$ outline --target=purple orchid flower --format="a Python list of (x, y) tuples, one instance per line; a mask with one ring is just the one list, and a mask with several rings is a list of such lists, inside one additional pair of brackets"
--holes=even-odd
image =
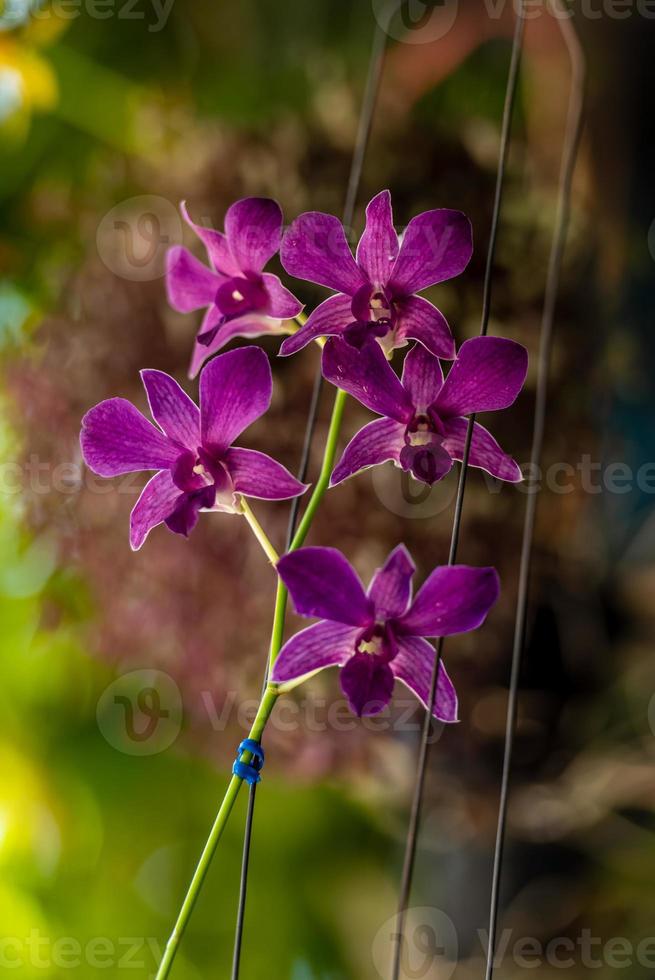
[(289, 356), (320, 336), (340, 336), (359, 349), (371, 338), (379, 340), (386, 351), (406, 345), (409, 340), (417, 340), (435, 355), (448, 359), (455, 356), (455, 345), (447, 322), (440, 310), (415, 293), (461, 274), (473, 254), (471, 224), (460, 211), (442, 209), (425, 212), (413, 218), (407, 227), (400, 243), (394, 229), (390, 193), (386, 189), (371, 200), (366, 211), (366, 226), (358, 246), (355, 260), (346, 239), (343, 227), (336, 217), (318, 212), (304, 213), (293, 222), (283, 239), (280, 256), (284, 268), (290, 275), (339, 290), (314, 310), (304, 326), (282, 344), (280, 354)]
[(130, 542), (134, 551), (140, 549), (152, 527), (164, 522), (170, 530), (187, 536), (196, 524), (201, 509), (239, 513), (239, 495), (270, 500), (286, 499), (300, 495), (308, 488), (293, 477), (284, 466), (261, 452), (231, 446), (237, 436), (268, 409), (272, 395), (272, 376), (268, 359), (261, 349), (249, 346), (222, 354), (205, 367), (200, 378), (200, 409), (171, 377), (158, 370), (143, 370), (141, 375), (156, 428), (128, 400), (114, 397), (95, 406), (82, 418), (81, 449), (87, 465), (99, 476), (108, 477), (144, 470), (159, 471), (147, 483), (130, 515)]
[[(406, 548), (402, 544), (392, 552), (365, 592), (357, 574), (338, 549), (309, 547), (284, 555), (277, 564), (278, 573), (291, 593), (297, 613), (307, 617), (320, 617), (321, 621), (296, 634), (284, 645), (273, 667), (271, 680), (280, 685), (328, 667), (341, 666), (340, 685), (354, 712), (359, 716), (379, 713), (390, 700), (395, 680), (401, 680), (427, 707), (436, 653), (425, 637), (438, 637), (473, 630), (481, 624), (499, 595), (499, 579), (494, 569), (462, 566), (436, 567), (412, 601), (411, 581), (416, 568)], [(445, 669), (441, 663), (433, 714), (445, 723), (457, 721), (457, 695)]]
[[(468, 414), (504, 409), (512, 404), (520, 392), (526, 376), (528, 359), (526, 349), (515, 341), (493, 337), (479, 337), (464, 342), (444, 382), (440, 361), (418, 344), (406, 355), (401, 383), (378, 345), (372, 343), (359, 352), (341, 340), (329, 339), (323, 352), (323, 374), (329, 381), (351, 394), (367, 407), (383, 417), (368, 424), (356, 434), (346, 448), (331, 477), (332, 487), (363, 469), (391, 460), (418, 480), (431, 485), (447, 474), (456, 460), (462, 460), (468, 428)], [(483, 426), (475, 421), (468, 465), (481, 468), (503, 481), (518, 482), (522, 479), (520, 469)]]
[(264, 198), (246, 198), (233, 204), (225, 215), (225, 234), (196, 224), (190, 219), (185, 204), (180, 205), (183, 217), (205, 245), (212, 268), (205, 267), (184, 247), (174, 246), (167, 254), (167, 291), (170, 304), (177, 310), (184, 313), (203, 308), (207, 310), (195, 343), (189, 377), (195, 377), (204, 362), (234, 338), (284, 333), (283, 321), (296, 316), (304, 307), (282, 284), (277, 276), (262, 271), (279, 249), (282, 235), (283, 215), (276, 201)]

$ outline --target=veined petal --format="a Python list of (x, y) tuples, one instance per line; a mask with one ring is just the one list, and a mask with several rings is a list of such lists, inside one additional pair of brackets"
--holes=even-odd
[(418, 592), (408, 612), (397, 621), (396, 628), (398, 635), (407, 635), (429, 637), (445, 636), (475, 629), (482, 623), (499, 595), (499, 580), (495, 569), (488, 567), (479, 568), (461, 565), (437, 567), (432, 573)]
[(352, 296), (366, 281), (353, 256), (345, 236), (342, 224), (336, 217), (319, 212), (308, 212), (299, 216), (291, 225), (284, 236), (280, 252), (282, 265), (289, 274), (297, 278), (316, 283)]
[[(436, 651), (425, 639), (418, 637), (403, 637), (398, 640), (398, 654), (391, 663), (391, 668), (396, 678), (404, 683), (419, 699), (427, 709), (430, 700), (432, 677), (436, 655)], [(440, 663), (435, 701), (433, 708), (433, 716), (441, 721), (450, 723), (458, 721), (458, 701), (456, 692), (443, 664)]]
[(197, 259), (185, 247), (175, 246), (168, 250), (166, 257), (166, 284), (168, 300), (171, 306), (178, 311), (185, 313), (212, 305), (218, 288), (223, 280), (223, 277), (209, 269)]
[(351, 297), (340, 293), (328, 298), (313, 310), (304, 326), (294, 334), (285, 339), (280, 349), (280, 355), (285, 356), (292, 355), (303, 348), (312, 341), (323, 336), (333, 336), (342, 334), (347, 326), (353, 321), (353, 315), (351, 309)]
[(374, 601), (376, 620), (385, 620), (399, 617), (406, 611), (411, 600), (412, 580), (415, 570), (415, 565), (406, 547), (402, 544), (393, 550), (382, 567), (375, 573), (368, 591), (369, 596)]
[(340, 674), (340, 684), (352, 710), (359, 717), (377, 715), (389, 702), (394, 688), (394, 675), (388, 663), (380, 657), (366, 653), (357, 653), (344, 664)]
[(196, 224), (190, 217), (185, 202), (181, 202), (180, 208), (184, 219), (203, 243), (214, 268), (224, 276), (231, 277), (240, 274), (240, 270), (232, 255), (225, 235), (213, 229)]
[[(226, 321), (219, 327), (214, 336), (208, 344), (200, 344), (196, 337), (189, 373), (191, 379), (196, 376), (205, 362), (234, 339), (239, 337), (252, 338), (267, 335), (279, 335), (286, 332), (281, 319), (263, 314), (253, 313), (249, 313)], [(198, 336), (210, 331), (222, 318), (220, 314), (215, 318), (208, 315), (204, 321)], [(214, 312), (210, 310), (208, 314)]]
[(133, 550), (139, 550), (143, 544), (151, 529), (165, 521), (175, 509), (183, 494), (173, 481), (170, 471), (166, 470), (154, 475), (145, 486), (131, 513), (130, 520), (130, 543)]
[(433, 485), (449, 473), (453, 465), (453, 459), (445, 447), (435, 440), (425, 445), (405, 445), (400, 452), (399, 461), (403, 470), (411, 472), (415, 479), (428, 485)]
[(237, 265), (243, 272), (260, 273), (266, 264), (276, 253), (280, 247), (283, 219), (282, 211), (278, 203), (272, 199), (251, 197), (235, 202), (226, 213), (224, 227), (231, 252)]
[(435, 356), (451, 361), (455, 356), (455, 343), (445, 316), (431, 303), (422, 297), (416, 296), (405, 296), (395, 303), (398, 319), (395, 333), (397, 346), (409, 340), (416, 340)]
[(404, 445), (405, 424), (385, 417), (373, 421), (361, 429), (348, 444), (330, 479), (330, 486), (336, 485), (366, 468), (392, 460), (399, 464), (400, 453)]
[[(469, 465), (485, 470), (498, 479), (510, 482), (521, 482), (522, 478), (521, 470), (516, 462), (504, 452), (488, 430), (475, 421), (468, 461)], [(444, 447), (454, 459), (462, 461), (469, 420), (462, 418), (451, 418), (444, 421), (445, 432)]]
[(236, 491), (246, 496), (262, 499), (281, 500), (301, 495), (308, 489), (308, 485), (301, 483), (281, 464), (265, 454), (254, 450), (239, 448), (231, 448), (226, 453), (224, 459)]
[(80, 440), (83, 457), (92, 471), (103, 477), (111, 477), (122, 474), (144, 470), (160, 470), (169, 468), (180, 456), (180, 448), (150, 422), (128, 401), (122, 398), (113, 398), (102, 402), (86, 413), (83, 419)]
[(513, 403), (521, 390), (527, 373), (528, 359), (527, 350), (521, 345), (509, 339), (494, 337), (478, 337), (466, 341), (461, 346), (435, 403), (436, 412), (442, 417), (467, 415), (473, 413), (505, 409)]
[(458, 275), (465, 269), (472, 255), (472, 231), (470, 221), (462, 212), (446, 209), (437, 209), (422, 213), (410, 221), (402, 238), (399, 253), (391, 274), (390, 287), (397, 296), (411, 294)]
[(379, 344), (374, 341), (366, 343), (360, 350), (340, 339), (332, 338), (326, 344), (323, 352), (322, 371), (326, 379), (352, 396), (376, 413), (403, 422), (408, 422), (413, 414), (413, 406), (410, 398), (385, 356)]
[(443, 383), (443, 375), (439, 359), (432, 354), (422, 346), (417, 344), (407, 354), (404, 362), (402, 378), (402, 384), (408, 393), (418, 413), (425, 413), (428, 408), (436, 400)]
[(272, 683), (284, 683), (307, 675), (326, 667), (341, 665), (353, 654), (356, 640), (360, 629), (338, 623), (324, 621), (315, 624), (301, 631), (289, 639), (282, 648), (273, 666), (271, 677)]
[(289, 590), (298, 614), (309, 617), (317, 617), (352, 626), (363, 627), (372, 624), (373, 604), (366, 595), (357, 574), (342, 554), (334, 548), (316, 547), (306, 547), (282, 556), (277, 565), (278, 573)]
[(227, 449), (236, 438), (268, 409), (272, 394), (272, 373), (266, 354), (259, 348), (251, 346), (230, 351), (215, 358), (204, 368), (200, 377), (200, 403), (202, 443), (205, 447), (220, 451)]
[(288, 319), (293, 318), (302, 311), (303, 305), (281, 282), (278, 276), (268, 273), (264, 273), (262, 278), (268, 295), (270, 304), (267, 311), (270, 316), (283, 319)]
[(374, 197), (368, 205), (366, 211), (366, 227), (358, 245), (356, 256), (357, 262), (370, 282), (380, 287), (386, 285), (392, 268), (398, 254), (398, 237), (394, 228), (390, 191), (384, 190)]
[(141, 377), (145, 388), (153, 418), (170, 439), (195, 452), (200, 442), (200, 415), (198, 407), (174, 379), (164, 372), (151, 369), (141, 370)]

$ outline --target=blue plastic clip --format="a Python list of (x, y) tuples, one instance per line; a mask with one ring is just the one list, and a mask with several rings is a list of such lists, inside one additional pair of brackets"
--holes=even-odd
[[(264, 765), (265, 759), (264, 751), (260, 743), (252, 739), (245, 739), (239, 746), (236, 759), (233, 765), (233, 774), (251, 785), (259, 783), (261, 779), (261, 771)], [(251, 752), (252, 758), (251, 763), (245, 763), (241, 761), (241, 756), (246, 752)]]

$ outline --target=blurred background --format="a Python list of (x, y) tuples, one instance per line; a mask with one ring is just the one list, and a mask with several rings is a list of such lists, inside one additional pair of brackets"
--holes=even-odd
[[(168, 308), (162, 276), (165, 248), (183, 240), (203, 258), (176, 208), (183, 197), (195, 218), (219, 228), (230, 202), (248, 194), (275, 196), (289, 220), (305, 209), (341, 212), (375, 20), (383, 5), (374, 1), (172, 0), (5, 0), (0, 19), (0, 339), (3, 377), (0, 596), (0, 967), (26, 977), (152, 975), (258, 697), (272, 612), (273, 580), (268, 565), (238, 518), (206, 515), (188, 543), (159, 527), (137, 555), (128, 548), (128, 516), (143, 480), (105, 483), (83, 469), (78, 444), (80, 417), (100, 399), (119, 394), (146, 405), (137, 374), (145, 366), (167, 370), (195, 393), (185, 374), (197, 320)], [(645, 1), (587, 0), (571, 4), (589, 63), (588, 102), (558, 314), (543, 471), (540, 480), (529, 635), (523, 672), (503, 890), (498, 975), (646, 975), (655, 968), (652, 884), (655, 874), (655, 557), (654, 294), (655, 224), (654, 9)], [(363, 724), (347, 716), (334, 672), (327, 672), (285, 699), (267, 732), (268, 765), (258, 804), (242, 976), (286, 980), (374, 980), (386, 972), (422, 712), (402, 690), (382, 718)], [(495, 486), (476, 471), (469, 477), (459, 558), (470, 564), (495, 564), (503, 582), (502, 598), (482, 631), (447, 641), (444, 658), (461, 697), (461, 723), (438, 733), (432, 749), (404, 977), (478, 979), (483, 966), (525, 488)], [(391, 188), (398, 227), (426, 208), (464, 209), (473, 222), (477, 250), (465, 275), (430, 291), (460, 341), (477, 332), (513, 16), (511, 2), (412, 2), (394, 24), (354, 222), (360, 231), (365, 203), (381, 188)], [(490, 421), (495, 436), (522, 463), (529, 457), (539, 327), (570, 71), (558, 24), (540, 4), (531, 4), (495, 274), (491, 331), (524, 342), (533, 358), (527, 387), (514, 407)], [(390, 466), (329, 492), (310, 542), (339, 545), (366, 579), (399, 540), (409, 545), (422, 576), (447, 558), (456, 474), (426, 493)], [(225, 977), (229, 971), (245, 799), (240, 799), (173, 971), (178, 978)], [(274, 359), (278, 342), (267, 342), (277, 380), (272, 410), (245, 438), (296, 468), (318, 354), (313, 347), (288, 360)], [(274, 542), (282, 548), (288, 507), (274, 503), (256, 507)], [(316, 473), (332, 396), (325, 391), (311, 470)], [(346, 436), (368, 419), (365, 409), (348, 404)], [(294, 284), (308, 305), (325, 296), (319, 288)]]

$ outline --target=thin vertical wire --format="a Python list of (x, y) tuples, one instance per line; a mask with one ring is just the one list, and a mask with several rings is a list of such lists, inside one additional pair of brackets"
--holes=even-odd
[[(570, 215), (573, 177), (582, 128), (585, 73), (585, 59), (574, 24), (563, 12), (558, 0), (551, 0), (551, 8), (562, 31), (571, 62), (571, 84), (560, 174), (556, 219), (549, 260), (542, 316), (535, 409), (531, 453), (531, 473), (540, 463), (543, 446), (554, 318)], [(503, 858), (505, 846), (510, 777), (517, 716), (519, 678), (525, 641), (531, 560), (537, 500), (537, 495), (533, 493), (527, 499), (521, 546), (517, 601), (498, 818), (491, 887), (489, 931), (486, 967), (486, 980), (493, 980)]]
[[(377, 21), (370, 55), (368, 72), (343, 210), (343, 224), (348, 232), (352, 223), (359, 186), (384, 64), (386, 50), (387, 32), (381, 22)], [(256, 784), (250, 784), (245, 827), (232, 970), (232, 980), (238, 980), (244, 929), (249, 867), (256, 797)], [(314, 383), (298, 473), (298, 480), (305, 482), (309, 467), (321, 396), (323, 379), (319, 363)], [(299, 516), (300, 498), (296, 497), (292, 502), (287, 530), (286, 549), (287, 551), (294, 536)], [(268, 660), (263, 681), (262, 692), (267, 688), (269, 665)]]
[[(404, 938), (404, 931), (412, 884), (420, 822), (433, 712), (436, 698), (444, 641), (442, 636), (437, 642), (435, 661), (431, 681), (430, 694), (422, 731), (414, 793), (409, 822), (398, 903), (392, 972), (392, 980), (399, 980)], [(480, 336), (487, 335), (490, 316), (493, 272), (505, 177), (524, 36), (523, 0), (521, 0), (517, 14), (505, 95), (498, 166), (483, 288)], [(457, 492), (448, 560), (448, 565), (453, 565), (456, 560), (461, 524), (467, 473), (475, 416), (471, 416), (468, 425)]]

